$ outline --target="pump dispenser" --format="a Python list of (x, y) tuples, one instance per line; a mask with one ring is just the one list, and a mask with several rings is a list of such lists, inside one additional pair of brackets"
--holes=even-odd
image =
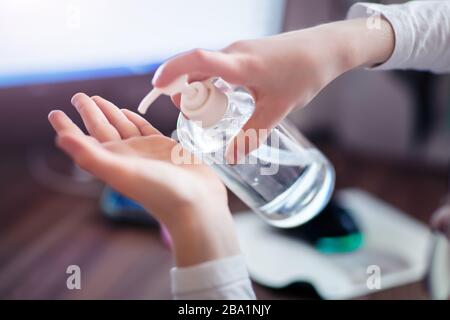
[(140, 113), (145, 113), (150, 105), (162, 94), (169, 95), (181, 94), (180, 113), (177, 125), (177, 137), (183, 147), (208, 164), (219, 176), (227, 187), (267, 222), (275, 227), (290, 228), (303, 224), (318, 214), (329, 201), (334, 187), (334, 169), (327, 159), (292, 126), (286, 120), (272, 130), (267, 140), (236, 165), (229, 165), (225, 159), (225, 151), (228, 145), (239, 132), (254, 112), (255, 102), (253, 98), (245, 89), (232, 87), (220, 78), (212, 78), (204, 81), (188, 83), (188, 75), (183, 75), (164, 88), (154, 88), (141, 102), (138, 109)]
[(196, 122), (205, 128), (210, 127), (219, 121), (224, 115), (227, 109), (228, 103), (227, 96), (214, 85), (212, 79), (201, 82), (193, 82), (189, 84), (187, 75), (183, 75), (164, 88), (155, 88), (143, 99), (138, 108), (139, 112), (144, 114), (152, 103), (162, 94), (171, 96), (177, 94), (181, 94), (180, 108), (183, 114), (191, 120)]

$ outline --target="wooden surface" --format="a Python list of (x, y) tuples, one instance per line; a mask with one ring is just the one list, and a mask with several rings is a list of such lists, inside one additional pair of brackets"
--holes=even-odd
[[(94, 299), (104, 298), (121, 299), (163, 299), (170, 298), (169, 270), (172, 264), (170, 251), (162, 244), (158, 229), (150, 227), (138, 227), (113, 223), (102, 216), (98, 206), (98, 191), (83, 190), (90, 195), (67, 195), (68, 186), (55, 190), (55, 186), (46, 187), (30, 175), (30, 156), (20, 152), (9, 152), (1, 156), (0, 169), (0, 298), (25, 299), (77, 299), (81, 298)], [(337, 188), (359, 187), (390, 203), (424, 222), (428, 222), (430, 216), (447, 190), (445, 171), (428, 169), (419, 165), (408, 165), (354, 156), (337, 148), (320, 146), (336, 166), (337, 178)], [(407, 298), (422, 299), (427, 297), (421, 282), (381, 292), (362, 298), (375, 299), (402, 299)], [(254, 285), (259, 298), (272, 299), (285, 298), (289, 299), (316, 298), (311, 291), (297, 288), (283, 291), (271, 290)], [(70, 291), (66, 287), (66, 267), (73, 264), (79, 265), (82, 273), (82, 289)], [(232, 195), (229, 203), (234, 212), (246, 207)], [(57, 162), (62, 162), (60, 154), (56, 154)], [(55, 150), (49, 149), (49, 153), (55, 154)]]

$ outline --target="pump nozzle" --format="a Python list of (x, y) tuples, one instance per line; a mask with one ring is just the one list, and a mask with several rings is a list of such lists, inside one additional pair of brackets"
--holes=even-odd
[(138, 109), (138, 110), (141, 114), (145, 114), (150, 106), (162, 93), (162, 91), (156, 88), (152, 90), (143, 98), (143, 99), (140, 103)]
[(150, 105), (162, 94), (168, 95), (170, 96), (179, 93), (187, 94), (189, 96), (193, 95), (193, 88), (190, 87), (187, 81), (188, 79), (187, 75), (183, 75), (175, 80), (167, 86), (163, 88), (155, 88), (148, 93), (144, 98), (139, 105), (138, 110), (142, 114), (146, 113)]
[(138, 110), (140, 113), (144, 114), (152, 103), (162, 94), (171, 96), (180, 92), (181, 97), (180, 110), (191, 120), (201, 122), (201, 126), (206, 127), (211, 126), (221, 119), (225, 113), (228, 105), (228, 101), (226, 95), (214, 86), (212, 79), (207, 80), (200, 82), (195, 82), (188, 84), (188, 75), (183, 75), (175, 80), (167, 86), (162, 88), (155, 88), (146, 95), (139, 105)]

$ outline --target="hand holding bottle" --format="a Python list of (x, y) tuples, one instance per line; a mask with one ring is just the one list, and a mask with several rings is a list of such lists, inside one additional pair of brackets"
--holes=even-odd
[[(394, 35), (389, 23), (383, 20), (379, 29), (367, 29), (365, 18), (337, 22), (257, 40), (239, 41), (218, 52), (195, 50), (175, 57), (166, 62), (156, 73), (153, 82), (154, 87), (164, 87), (183, 74), (188, 74), (189, 81), (202, 80), (217, 76), (232, 84), (244, 86), (251, 92), (256, 102), (255, 112), (244, 127), (242, 133), (249, 129), (271, 129), (296, 107), (304, 107), (326, 86), (333, 80), (348, 70), (361, 66), (370, 66), (387, 60), (393, 51), (394, 43)], [(251, 151), (248, 147), (255, 144), (241, 145), (235, 144), (230, 159), (235, 161)], [(174, 102), (179, 105), (179, 96), (174, 96)], [(258, 138), (264, 138), (261, 134)]]

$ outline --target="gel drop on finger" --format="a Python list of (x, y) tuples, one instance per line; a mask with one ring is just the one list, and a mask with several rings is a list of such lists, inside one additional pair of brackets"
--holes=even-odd
[[(328, 202), (332, 194), (335, 177), (333, 167), (323, 154), (317, 149), (285, 120), (267, 134), (268, 138), (258, 147), (235, 165), (226, 164), (225, 155), (227, 147), (249, 119), (255, 108), (254, 98), (242, 88), (234, 88), (220, 78), (213, 78), (205, 81), (188, 83), (187, 74), (177, 79), (166, 87), (153, 89), (142, 101), (138, 108), (139, 112), (145, 113), (150, 105), (162, 94), (169, 95), (181, 93), (180, 112), (177, 125), (177, 135), (182, 146), (211, 166), (229, 189), (233, 192), (267, 222), (275, 227), (290, 228), (303, 224), (318, 214)], [(255, 140), (259, 132), (245, 132), (251, 142)]]

